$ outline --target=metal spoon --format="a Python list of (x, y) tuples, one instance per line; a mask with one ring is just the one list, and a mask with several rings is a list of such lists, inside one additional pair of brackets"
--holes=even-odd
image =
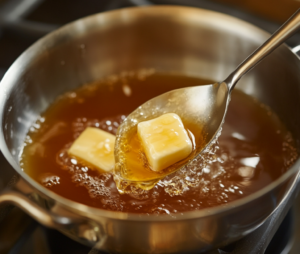
[[(230, 100), (230, 95), (236, 84), (244, 74), (248, 72), (257, 64), (298, 30), (300, 23), (300, 9), (292, 16), (262, 45), (256, 50), (229, 75), (224, 81), (213, 84), (184, 88), (170, 91), (154, 98), (148, 101), (139, 107), (128, 116), (119, 128), (117, 135), (115, 149), (116, 168), (115, 171), (117, 178), (130, 180), (126, 175), (126, 169), (122, 163), (126, 150), (124, 143), (129, 132), (135, 131), (136, 127), (139, 122), (148, 120), (170, 112), (178, 114), (182, 118), (183, 122), (188, 121), (192, 121), (199, 126), (199, 130), (205, 133), (205, 145), (197, 146), (194, 157), (200, 153), (216, 138), (222, 127)], [(149, 186), (166, 175), (165, 174), (149, 180)], [(176, 170), (189, 163), (190, 159), (181, 165)], [(167, 174), (173, 173), (169, 171)]]

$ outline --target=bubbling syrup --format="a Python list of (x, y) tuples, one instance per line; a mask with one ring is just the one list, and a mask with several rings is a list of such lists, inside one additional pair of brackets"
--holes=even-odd
[(221, 135), (218, 139), (190, 164), (182, 169), (162, 179), (150, 190), (143, 190), (129, 184), (122, 186), (125, 194), (119, 194), (112, 173), (102, 173), (98, 170), (68, 155), (67, 150), (84, 129), (89, 126), (96, 127), (116, 135), (117, 128), (130, 112), (147, 100), (170, 90), (182, 87), (212, 83), (211, 81), (179, 75), (155, 73), (151, 70), (144, 70), (136, 72), (126, 72), (86, 86), (61, 96), (49, 108), (30, 129), (24, 143), (24, 149), (20, 159), (20, 164), (24, 171), (34, 179), (57, 194), (74, 201), (90, 206), (108, 210), (136, 213), (155, 214), (169, 214), (202, 209), (227, 203), (248, 195), (264, 187), (282, 175), (294, 162), (298, 157), (293, 138), (272, 111), (249, 96), (237, 90), (233, 91), (231, 101)]
[(183, 167), (183, 165), (189, 162), (196, 155), (196, 148), (202, 150), (206, 144), (203, 133), (197, 130), (200, 124), (196, 124), (190, 121), (189, 122), (184, 119), (183, 122), (193, 146), (192, 152), (185, 158), (160, 171), (153, 171), (149, 164), (143, 147), (137, 132), (137, 126), (130, 129), (121, 142), (116, 145), (123, 147), (119, 149), (119, 153), (116, 162), (114, 179), (117, 185), (118, 190), (122, 193), (128, 191), (134, 186), (145, 190), (152, 189), (159, 180), (176, 171)]

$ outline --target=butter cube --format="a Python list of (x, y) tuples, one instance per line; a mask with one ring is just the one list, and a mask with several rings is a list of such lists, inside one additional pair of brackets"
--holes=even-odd
[(187, 157), (192, 151), (192, 143), (188, 135), (180, 118), (177, 114), (173, 113), (169, 113), (161, 116), (157, 118), (147, 121), (139, 123), (137, 127), (138, 131), (138, 135), (140, 139), (149, 163), (153, 171), (159, 171), (166, 168), (171, 165)]
[(103, 171), (109, 172), (113, 170), (115, 164), (114, 155), (115, 136), (109, 133), (99, 129), (91, 127), (87, 127), (75, 141), (72, 145), (68, 151), (69, 154), (74, 156), (90, 164)]

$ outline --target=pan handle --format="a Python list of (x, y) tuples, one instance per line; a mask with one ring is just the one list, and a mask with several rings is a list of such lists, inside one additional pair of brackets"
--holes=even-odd
[(86, 219), (67, 217), (59, 215), (47, 210), (36, 203), (27, 195), (33, 192), (31, 188), (21, 177), (17, 177), (19, 178), (14, 186), (10, 187), (2, 192), (1, 191), (0, 198), (0, 205), (12, 205), (18, 207), (38, 222), (43, 225), (47, 227), (53, 228), (67, 233), (73, 235), (83, 243), (89, 245), (94, 245), (98, 242), (100, 238), (98, 225)]

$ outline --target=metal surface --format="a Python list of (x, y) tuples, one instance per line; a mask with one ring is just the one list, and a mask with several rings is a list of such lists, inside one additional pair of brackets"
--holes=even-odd
[[(28, 197), (39, 206), (39, 220), (44, 223), (51, 215), (80, 219), (89, 222), (85, 225), (81, 224), (80, 231), (73, 231), (60, 225), (60, 231), (78, 241), (88, 243), (99, 249), (115, 253), (196, 253), (230, 243), (250, 233), (263, 223), (295, 185), (300, 162), (296, 162), (293, 167), (280, 178), (256, 193), (227, 205), (204, 210), (184, 213), (175, 217), (138, 215), (106, 211), (85, 206), (63, 198), (43, 187), (28, 177), (20, 168), (18, 158), (28, 128), (59, 94), (84, 84), (121, 71), (155, 67), (159, 71), (173, 71), (209, 79), (222, 80), (244, 59), (268, 37), (266, 33), (255, 27), (231, 17), (203, 10), (190, 8), (163, 6), (125, 9), (89, 17), (66, 26), (40, 40), (20, 57), (7, 72), (0, 86), (0, 121), (1, 126), (0, 147), (9, 162), (21, 176), (21, 181), (28, 187), (23, 195), (23, 201), (18, 205), (25, 210), (24, 203), (30, 211), (31, 202), (26, 202)], [(300, 119), (298, 115), (300, 108), (300, 86), (299, 59), (285, 46), (280, 46), (277, 50), (241, 80), (238, 88), (253, 96), (273, 109), (290, 130), (296, 140), (298, 150), (300, 146)]]
[[(21, 235), (18, 227), (22, 229), (27, 225), (20, 225), (19, 219), (23, 219), (23, 224), (30, 224), (30, 219), (24, 223), (23, 218), (27, 216), (19, 210), (15, 210), (9, 216), (6, 224), (9, 224), (15, 216), (16, 223), (6, 231), (0, 234), (0, 241), (1, 243), (0, 254), (61, 254), (65, 253), (80, 254), (106, 254), (104, 252), (93, 249), (78, 243), (65, 236), (56, 230), (50, 229), (42, 226), (31, 219), (31, 224), (25, 230)], [(297, 238), (293, 239), (296, 235), (296, 231), (300, 231), (300, 228), (295, 225), (295, 219), (300, 210), (296, 206), (289, 210), (287, 203), (284, 202), (282, 209), (277, 209), (266, 221), (263, 225), (246, 237), (237, 242), (218, 250), (211, 251), (204, 254), (232, 254), (232, 252), (239, 253), (250, 253), (255, 249), (260, 249), (254, 254), (298, 254), (297, 247), (293, 252), (293, 246), (297, 245)], [(281, 215), (289, 211), (281, 224)], [(276, 230), (276, 233), (269, 245), (268, 239), (271, 239)], [(295, 201), (300, 201), (299, 196)], [(260, 248), (255, 247), (260, 245)], [(7, 226), (1, 224), (0, 226)], [(13, 241), (17, 238), (16, 242)]]
[(290, 17), (289, 20), (282, 25), (265, 43), (256, 50), (244, 61), (238, 66), (236, 70), (229, 75), (224, 82), (228, 85), (229, 92), (231, 91), (239, 80), (254, 67), (274, 50), (296, 32), (299, 30), (300, 24), (300, 9), (295, 14)]

